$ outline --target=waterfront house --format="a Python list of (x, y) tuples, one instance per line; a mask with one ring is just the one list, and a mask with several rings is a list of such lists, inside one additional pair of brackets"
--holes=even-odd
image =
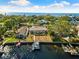
[(34, 42), (52, 42), (50, 35), (46, 35), (48, 34), (48, 29), (46, 27), (42, 26), (31, 26), (33, 27), (29, 28), (29, 35), (30, 33)]
[(33, 27), (29, 28), (29, 32), (32, 34), (37, 35), (46, 35), (48, 30), (47, 29), (46, 27), (40, 26), (31, 26)]
[(73, 17), (69, 17), (71, 18), (70, 21), (71, 24), (75, 25), (79, 24), (79, 21), (78, 21), (76, 16), (71, 16)]
[(25, 26), (24, 26), (20, 28), (16, 31), (16, 37), (20, 39), (25, 39), (27, 37), (28, 33), (28, 28)]
[(77, 34), (79, 37), (79, 25), (76, 26)]

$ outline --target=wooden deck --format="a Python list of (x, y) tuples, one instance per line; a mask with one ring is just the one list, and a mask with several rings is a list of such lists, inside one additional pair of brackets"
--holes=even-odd
[(47, 35), (45, 36), (34, 36), (33, 40), (39, 42), (52, 42), (51, 37)]

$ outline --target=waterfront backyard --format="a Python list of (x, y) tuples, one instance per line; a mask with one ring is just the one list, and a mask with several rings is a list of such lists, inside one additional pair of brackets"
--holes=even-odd
[[(33, 42), (34, 40), (34, 35), (36, 39), (37, 38), (36, 40), (38, 41), (45, 42), (68, 42), (66, 41), (71, 42), (77, 42), (79, 41), (78, 32), (79, 27), (78, 26), (78, 21), (79, 17), (78, 16), (74, 17), (76, 16), (73, 17), (69, 16), (56, 16), (58, 17), (50, 15), (46, 15), (40, 16), (42, 15), (36, 16), (38, 15), (28, 16), (24, 16), (20, 15), (16, 16), (15, 14), (15, 16), (11, 15), (12, 16), (8, 15), (9, 16), (2, 15), (0, 22), (0, 37), (4, 39), (3, 41), (8, 42), (16, 42), (20, 41), (24, 42), (22, 41), (27, 42)], [(75, 22), (74, 20), (75, 18)], [(39, 38), (40, 37), (42, 38)]]

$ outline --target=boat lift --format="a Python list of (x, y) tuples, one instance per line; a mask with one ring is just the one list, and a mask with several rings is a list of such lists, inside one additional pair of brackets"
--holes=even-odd
[(40, 49), (39, 42), (34, 42), (32, 45), (32, 51), (37, 50), (39, 50)]

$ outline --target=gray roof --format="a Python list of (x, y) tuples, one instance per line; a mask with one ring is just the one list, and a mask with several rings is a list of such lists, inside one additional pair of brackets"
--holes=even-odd
[(77, 25), (76, 27), (77, 28), (75, 29), (79, 31), (79, 25)]
[(41, 23), (47, 23), (48, 21), (43, 19), (38, 21)]
[(28, 29), (31, 31), (38, 31), (42, 30), (47, 31), (47, 28), (42, 26), (32, 26), (32, 27)]

